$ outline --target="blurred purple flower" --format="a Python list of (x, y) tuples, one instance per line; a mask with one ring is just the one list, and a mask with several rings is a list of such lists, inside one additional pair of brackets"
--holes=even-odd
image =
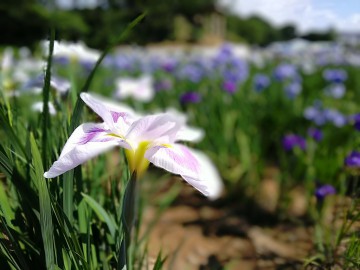
[(64, 56), (54, 56), (53, 59), (54, 59), (54, 63), (57, 64), (62, 65), (60, 66), (65, 66), (69, 64), (70, 62), (69, 58), (68, 58)]
[(156, 91), (163, 91), (170, 90), (172, 88), (173, 84), (171, 80), (169, 79), (162, 79), (160, 80), (155, 82), (154, 87)]
[(222, 65), (228, 62), (229, 60), (229, 59), (233, 58), (232, 46), (230, 44), (226, 43), (220, 47), (218, 52), (215, 56), (213, 60), (214, 66), (216, 67), (220, 65)]
[(248, 66), (247, 62), (242, 59), (238, 57), (233, 53), (231, 45), (225, 43), (220, 49), (218, 53), (212, 60), (209, 64), (210, 64), (210, 71), (218, 71), (216, 72), (220, 77), (226, 81), (232, 81), (238, 83), (245, 81), (247, 79), (249, 71), (248, 70)]
[(180, 102), (183, 104), (192, 103), (197, 103), (201, 102), (202, 98), (200, 94), (196, 92), (188, 92), (183, 94), (182, 94), (180, 98)]
[(343, 83), (347, 78), (347, 74), (345, 70), (339, 69), (327, 69), (323, 71), (323, 78), (327, 81), (335, 83)]
[(165, 71), (169, 73), (173, 72), (176, 68), (178, 64), (178, 62), (175, 58), (173, 59), (167, 59), (165, 63), (164, 61), (161, 65), (161, 68)]
[(260, 92), (266, 88), (270, 85), (270, 80), (268, 76), (264, 74), (256, 74), (253, 79), (253, 81), (254, 89), (258, 92)]
[[(50, 85), (51, 87), (61, 94), (65, 94), (69, 91), (71, 87), (71, 83), (67, 80), (62, 78), (55, 75), (51, 75)], [(37, 76), (32, 78), (25, 83), (22, 88), (26, 91), (27, 90), (33, 88), (43, 88), (45, 80), (45, 74), (41, 74)]]
[(352, 118), (354, 122), (354, 126), (356, 130), (360, 131), (360, 114), (357, 114), (352, 117)]
[(237, 91), (238, 87), (236, 83), (232, 81), (225, 81), (223, 84), (223, 89), (227, 92), (231, 94), (233, 94)]
[(189, 80), (190, 81), (196, 83), (200, 82), (204, 75), (203, 70), (198, 66), (191, 63), (189, 63), (181, 68), (178, 72), (177, 74), (178, 78), (183, 79)]
[(308, 135), (316, 141), (318, 142), (322, 140), (323, 138), (323, 133), (320, 129), (314, 128), (313, 127), (308, 129)]
[(84, 70), (88, 72), (90, 72), (93, 68), (94, 67), (96, 62), (95, 62), (88, 60), (79, 60), (79, 63)]
[(294, 149), (295, 147), (299, 147), (300, 149), (305, 150), (306, 148), (306, 141), (302, 136), (294, 134), (288, 134), (283, 138), (282, 143), (283, 147), (286, 151), (290, 151)]
[(293, 99), (299, 95), (301, 93), (302, 89), (302, 85), (299, 83), (295, 81), (290, 83), (284, 89), (286, 94), (289, 99)]
[(277, 66), (274, 71), (274, 78), (279, 81), (283, 81), (287, 79), (295, 78), (297, 75), (297, 71), (295, 66), (291, 64), (284, 63)]
[(360, 152), (356, 151), (352, 151), (344, 160), (344, 162), (345, 166), (352, 167), (360, 167)]
[(320, 126), (325, 124), (326, 122), (326, 118), (322, 108), (320, 104), (315, 103), (314, 106), (310, 107), (308, 107), (305, 109), (304, 114), (305, 119), (309, 120), (314, 122), (315, 124)]
[(327, 121), (331, 122), (337, 127), (343, 127), (347, 122), (348, 121), (346, 117), (338, 111), (334, 109), (327, 109), (325, 110), (324, 111), (325, 116), (327, 120)]
[(339, 83), (335, 83), (330, 85), (325, 89), (325, 94), (334, 98), (338, 99), (342, 98), (345, 94), (346, 90), (344, 84)]
[(317, 187), (315, 191), (315, 195), (318, 201), (320, 201), (324, 200), (324, 198), (330, 195), (336, 194), (336, 190), (333, 186), (329, 184), (324, 184), (326, 185), (321, 185)]

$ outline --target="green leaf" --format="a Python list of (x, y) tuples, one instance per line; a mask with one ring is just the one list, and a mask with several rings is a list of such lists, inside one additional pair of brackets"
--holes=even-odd
[(115, 238), (115, 233), (117, 229), (117, 227), (114, 221), (110, 217), (103, 207), (96, 201), (91, 197), (83, 193), (81, 193), (84, 199), (88, 204), (94, 211), (98, 217), (101, 221), (106, 223), (108, 227), (110, 234), (111, 235), (114, 240)]
[[(10, 257), (10, 262), (14, 265), (20, 264), (22, 268), (18, 267), (19, 270), (22, 269), (27, 270), (29, 269), (25, 259), (18, 242), (15, 239), (8, 226), (7, 225), (6, 221), (3, 217), (3, 216), (4, 215), (0, 215), (0, 227), (3, 235), (7, 235), (6, 236), (11, 244), (8, 246), (11, 246), (13, 250), (10, 251), (3, 242), (4, 241), (0, 241), (2, 248), (3, 249), (7, 252), (9, 259)], [(11, 255), (15, 253), (16, 257), (17, 257), (18, 261)], [(3, 214), (3, 212), (0, 205), (0, 212)]]
[[(55, 201), (52, 196), (52, 208), (59, 226), (61, 232), (60, 236), (62, 237), (64, 243), (66, 243), (67, 249), (68, 258), (71, 257), (72, 261), (76, 267), (76, 269), (89, 269), (87, 262), (86, 262), (75, 231), (74, 231), (73, 227), (70, 223), (68, 218), (62, 210), (59, 204)], [(71, 270), (72, 269), (71, 262), (69, 266)], [(63, 256), (64, 259), (64, 253)]]
[(2, 109), (0, 109), (0, 127), (2, 128), (6, 135), (7, 141), (8, 139), (12, 146), (13, 145), (15, 149), (18, 154), (22, 153), (26, 158), (26, 153), (24, 145), (21, 143), (21, 139), (16, 135), (18, 134), (13, 128), (10, 124), (9, 120), (6, 116)]
[(48, 107), (50, 88), (51, 75), (52, 57), (54, 48), (55, 30), (51, 28), (49, 47), (49, 52), (45, 76), (45, 80), (43, 90), (43, 102), (42, 125), (42, 160), (43, 164), (47, 167), (47, 162), (48, 150), (47, 143), (48, 135), (47, 137), (48, 131), (50, 127), (50, 120), (49, 105)]
[(162, 259), (161, 252), (160, 252), (157, 257), (156, 261), (154, 265), (153, 270), (158, 270), (162, 269), (164, 263), (166, 259), (167, 258)]
[(31, 134), (30, 137), (31, 150), (33, 159), (33, 163), (35, 175), (38, 183), (39, 192), (40, 212), (40, 223), (44, 247), (45, 257), (47, 269), (55, 269), (55, 253), (54, 231), (52, 219), (51, 206), (50, 198), (47, 185), (43, 176), (44, 171), (43, 166), (41, 159), (40, 153), (36, 144), (33, 134)]
[(13, 168), (14, 164), (13, 163), (8, 157), (3, 147), (0, 144), (0, 170), (9, 178), (11, 178), (13, 173)]
[(74, 170), (69, 170), (71, 171), (66, 172), (63, 177), (63, 209), (65, 213), (69, 220), (70, 224), (73, 224), (73, 211), (74, 207), (73, 203), (74, 191)]
[(15, 217), (14, 211), (12, 209), (9, 202), (9, 198), (6, 193), (4, 185), (4, 183), (0, 181), (0, 204), (4, 213), (4, 216), (6, 220), (7, 224), (11, 224), (11, 220)]

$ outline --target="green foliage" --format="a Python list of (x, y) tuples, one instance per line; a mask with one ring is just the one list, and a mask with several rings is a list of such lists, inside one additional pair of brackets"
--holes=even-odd
[(17, 0), (13, 1), (1, 1), (0, 6), (0, 25), (2, 25), (2, 32), (0, 36), (0, 44), (5, 45), (32, 46), (33, 44), (46, 36), (48, 29), (48, 14), (46, 9), (35, 2), (37, 1), (26, 1)]
[(239, 17), (234, 15), (227, 16), (227, 22), (228, 31), (234, 35), (240, 37), (246, 41), (251, 44), (266, 45), (274, 41), (282, 39), (281, 35), (279, 31), (273, 27), (265, 20), (255, 16), (245, 19)]
[(330, 31), (316, 32), (310, 32), (302, 36), (301, 37), (307, 40), (312, 41), (331, 41), (335, 39), (336, 38), (336, 34), (334, 30), (328, 30)]

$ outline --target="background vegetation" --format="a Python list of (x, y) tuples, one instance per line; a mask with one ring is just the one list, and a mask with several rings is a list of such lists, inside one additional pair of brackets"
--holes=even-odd
[[(128, 44), (146, 44), (154, 42), (177, 41), (175, 22), (177, 18), (181, 17), (183, 22), (180, 27), (190, 26), (190, 33), (181, 41), (190, 42), (199, 42), (204, 35), (204, 17), (217, 12), (226, 20), (226, 38), (235, 41), (240, 40), (253, 45), (266, 45), (273, 41), (288, 40), (298, 36), (296, 27), (292, 25), (287, 25), (280, 28), (276, 28), (262, 18), (254, 16), (247, 18), (241, 18), (225, 10), (220, 11), (216, 7), (216, 0), (199, 0), (195, 1), (187, 0), (180, 1), (176, 0), (163, 1), (153, 0), (124, 0), (120, 1), (110, 0), (103, 0), (96, 9), (78, 9), (66, 10), (55, 8), (53, 1), (27, 0), (3, 0), (0, 4), (0, 23), (3, 27), (0, 39), (0, 45), (33, 45), (40, 40), (46, 38), (50, 26), (54, 26), (57, 30), (58, 38), (72, 41), (81, 40), (90, 46), (96, 48), (103, 48), (117, 37), (128, 22), (139, 16), (143, 12), (147, 12), (146, 18), (142, 21), (137, 30), (128, 35), (122, 42)], [(333, 30), (325, 33), (308, 33), (302, 37), (311, 40), (332, 40), (335, 36)]]

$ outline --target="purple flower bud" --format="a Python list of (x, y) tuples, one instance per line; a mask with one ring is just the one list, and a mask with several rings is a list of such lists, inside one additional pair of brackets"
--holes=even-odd
[(333, 186), (329, 184), (325, 184), (318, 187), (317, 188), (315, 191), (315, 195), (318, 201), (322, 201), (326, 196), (336, 194), (336, 190)]
[(308, 131), (308, 135), (316, 141), (318, 142), (322, 140), (323, 138), (323, 134), (321, 130), (316, 128), (309, 128)]
[(302, 136), (293, 134), (288, 134), (283, 138), (282, 143), (283, 147), (286, 151), (290, 151), (294, 149), (295, 147), (299, 147), (300, 149), (305, 150), (306, 148), (306, 141)]
[(360, 167), (360, 152), (356, 151), (352, 151), (345, 159), (344, 162), (345, 166), (352, 167)]
[(182, 94), (180, 98), (180, 102), (183, 104), (192, 103), (197, 103), (201, 102), (202, 98), (200, 94), (196, 92), (188, 92), (183, 94)]

